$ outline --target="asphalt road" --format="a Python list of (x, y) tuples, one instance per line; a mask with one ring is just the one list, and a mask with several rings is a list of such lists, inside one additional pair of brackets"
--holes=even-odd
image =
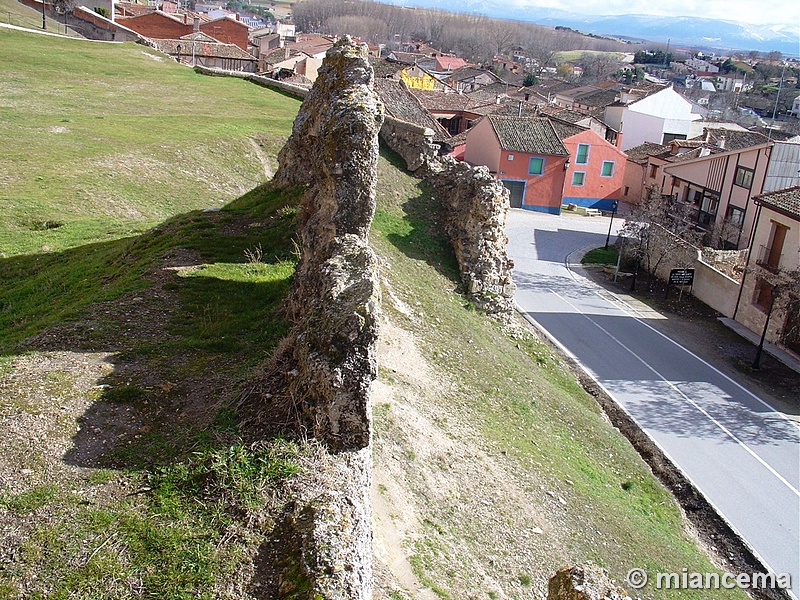
[(794, 597), (800, 597), (800, 427), (704, 361), (654, 329), (630, 307), (569, 267), (570, 261), (578, 261), (581, 251), (603, 246), (609, 226), (608, 218), (546, 215), (512, 209), (508, 217), (509, 254), (515, 262), (516, 300), (524, 314), (570, 355), (623, 407), (707, 498), (774, 573), (791, 573)]

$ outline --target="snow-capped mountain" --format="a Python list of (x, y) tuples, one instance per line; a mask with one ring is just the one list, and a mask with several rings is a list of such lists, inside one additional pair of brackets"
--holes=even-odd
[(408, 6), (427, 7), (460, 12), (481, 14), (495, 18), (521, 20), (549, 26), (563, 26), (587, 33), (662, 42), (670, 41), (676, 45), (694, 47), (761, 51), (766, 52), (777, 50), (787, 56), (800, 56), (800, 23), (786, 23), (770, 25), (756, 25), (732, 21), (692, 17), (664, 17), (648, 15), (625, 15), (603, 16), (572, 13), (553, 9), (533, 7), (521, 8), (517, 5), (512, 9), (506, 4), (497, 0), (463, 0), (455, 7), (451, 0), (395, 0), (391, 3)]

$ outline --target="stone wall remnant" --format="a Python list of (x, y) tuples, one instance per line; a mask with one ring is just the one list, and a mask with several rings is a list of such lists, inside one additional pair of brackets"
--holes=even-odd
[(491, 315), (506, 317), (514, 311), (514, 295), (516, 288), (512, 278), (513, 261), (508, 257), (507, 250), (508, 239), (505, 232), (506, 217), (509, 206), (509, 193), (502, 183), (491, 175), (486, 167), (474, 167), (449, 157), (443, 157), (430, 166), (426, 180), (431, 186), (436, 197), (442, 204), (446, 215), (444, 229), (452, 245), (467, 294), (479, 308)]
[(425, 170), (438, 156), (440, 146), (434, 140), (435, 133), (432, 129), (409, 123), (387, 116), (380, 132), (381, 137), (388, 147), (399, 154), (405, 160), (408, 171), (415, 172), (420, 169)]
[(279, 166), (273, 181), (277, 187), (306, 186), (302, 199), (299, 231), (301, 254), (287, 303), (288, 315), (294, 327), (278, 360), (291, 367), (285, 371), (287, 388), (297, 404), (312, 435), (334, 450), (362, 449), (370, 444), (369, 388), (377, 373), (375, 342), (377, 335), (378, 289), (375, 255), (368, 245), (368, 235), (375, 208), (375, 184), (377, 172), (378, 138), (384, 111), (372, 87), (373, 73), (364, 48), (345, 38), (330, 48), (313, 89), (306, 97), (295, 120), (291, 136), (279, 155)]
[(579, 566), (565, 567), (561, 569), (549, 580), (547, 600), (623, 600), (629, 598), (627, 592), (614, 584), (605, 570), (591, 563)]
[(328, 51), (315, 84), (302, 103), (289, 139), (279, 155), (279, 166), (272, 183), (276, 188), (303, 187), (299, 219), (300, 257), (285, 308), (293, 328), (274, 354), (267, 371), (271, 403), (280, 399), (297, 422), (294, 426), (323, 445), (329, 465), (318, 482), (302, 492), (265, 547), (279, 549), (287, 559), (273, 562), (276, 598), (348, 600), (372, 599), (371, 503), (371, 385), (377, 375), (378, 280), (375, 256), (367, 241), (375, 206), (379, 131), (383, 120), (383, 108), (373, 88), (373, 72), (367, 58), (367, 48), (345, 37)]

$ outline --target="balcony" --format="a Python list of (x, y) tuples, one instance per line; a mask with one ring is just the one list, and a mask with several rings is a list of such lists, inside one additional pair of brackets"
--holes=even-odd
[(772, 272), (778, 272), (783, 256), (779, 251), (780, 249), (769, 246), (761, 245), (757, 254), (756, 263), (760, 266)]

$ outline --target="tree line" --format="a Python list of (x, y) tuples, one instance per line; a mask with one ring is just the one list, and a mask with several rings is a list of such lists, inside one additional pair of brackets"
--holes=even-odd
[(476, 63), (488, 64), (497, 55), (507, 55), (512, 53), (541, 66), (552, 64), (552, 60), (556, 52), (576, 49), (615, 52), (630, 51), (630, 45), (610, 39), (589, 37), (565, 28), (557, 30), (525, 22), (495, 19), (480, 15), (455, 13), (434, 9), (409, 8), (358, 0), (343, 2), (339, 0), (305, 0), (294, 5), (294, 21), (302, 31), (329, 34), (349, 33), (373, 44), (386, 44), (392, 49), (407, 41), (422, 41), (444, 52), (450, 52)]

